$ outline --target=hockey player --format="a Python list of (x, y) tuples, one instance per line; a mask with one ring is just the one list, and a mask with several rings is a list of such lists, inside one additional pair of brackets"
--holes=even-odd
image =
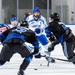
[(30, 12), (26, 12), (24, 15), (24, 19), (25, 21), (27, 17), (31, 15), (31, 13)]
[[(31, 15), (25, 20), (27, 20), (29, 24), (29, 28), (34, 31), (37, 37), (37, 38), (42, 45), (43, 45), (46, 50), (48, 49), (49, 43), (49, 42), (46, 36), (45, 35), (45, 30), (44, 32), (45, 27), (47, 27), (46, 19), (42, 16), (39, 8), (37, 7), (36, 6), (33, 10), (33, 15)], [(54, 62), (54, 59), (52, 59), (51, 62)]]
[(75, 37), (71, 31), (72, 30), (68, 27), (66, 27), (64, 23), (60, 22), (60, 19), (58, 13), (52, 13), (51, 16), (51, 21), (53, 22), (49, 23), (49, 24), (48, 28), (47, 26), (45, 31), (47, 35), (47, 38), (48, 36), (51, 40), (52, 39), (54, 35), (59, 42), (59, 44), (60, 42), (63, 48), (64, 55), (66, 56), (68, 60), (75, 64), (75, 53), (73, 52), (74, 50), (73, 51), (75, 44)]
[[(4, 65), (7, 61), (10, 61), (10, 59), (13, 55), (15, 53), (19, 53), (22, 57), (26, 58), (23, 60), (23, 62), (20, 67), (18, 74), (19, 75), (24, 75), (24, 71), (28, 66), (30, 62), (32, 59), (33, 55), (35, 55), (35, 58), (40, 58), (41, 56), (39, 52), (39, 44), (36, 38), (35, 33), (31, 30), (27, 28), (28, 24), (27, 25), (27, 21), (25, 21), (21, 23), (20, 26), (16, 27), (16, 26), (12, 28), (8, 29), (6, 25), (0, 25), (0, 29), (2, 27), (6, 27), (7, 30), (1, 33), (0, 34), (0, 40), (3, 45), (2, 50), (1, 48), (0, 59), (0, 66)], [(25, 42), (31, 43), (34, 47), (34, 51), (32, 52), (29, 50), (25, 44)]]
[(9, 20), (11, 21), (11, 25), (14, 26), (18, 24), (17, 18), (15, 17), (13, 17)]

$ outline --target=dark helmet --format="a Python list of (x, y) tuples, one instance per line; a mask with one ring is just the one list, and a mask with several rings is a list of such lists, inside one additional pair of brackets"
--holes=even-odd
[(52, 13), (50, 17), (51, 17), (51, 20), (53, 18), (55, 20), (59, 20), (59, 16), (58, 13)]
[(28, 29), (28, 22), (24, 20), (24, 22), (23, 20), (20, 24), (21, 27), (27, 27)]
[(25, 18), (26, 18), (32, 14), (28, 12), (27, 12), (24, 14)]
[(26, 19), (29, 15), (29, 13), (26, 12), (25, 15)]

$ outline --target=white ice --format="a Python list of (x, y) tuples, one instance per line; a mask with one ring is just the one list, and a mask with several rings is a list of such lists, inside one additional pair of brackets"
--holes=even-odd
[[(75, 65), (74, 65), (70, 62), (68, 62), (56, 60), (56, 63), (50, 63), (49, 67), (47, 67), (47, 60), (46, 62), (45, 58), (42, 57), (41, 59), (35, 59), (34, 57), (31, 63), (28, 67), (25, 72), (25, 75), (75, 75)], [(22, 57), (18, 54), (14, 54), (14, 55), (11, 59), (9, 63), (8, 61), (5, 65), (1, 66), (0, 67), (0, 75), (17, 75), (17, 74), (19, 67), (23, 60), (23, 58), (20, 58)], [(61, 45), (60, 44), (56, 46), (54, 51), (52, 52), (51, 56), (54, 57), (65, 59), (66, 59), (66, 58), (63, 53)], [(37, 70), (34, 69), (38, 68), (37, 69)], [(1, 50), (1, 45), (0, 48)], [(41, 65), (42, 63), (42, 67)]]

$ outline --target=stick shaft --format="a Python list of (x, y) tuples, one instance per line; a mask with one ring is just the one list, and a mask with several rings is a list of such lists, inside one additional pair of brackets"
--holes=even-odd
[(71, 62), (70, 61), (63, 59), (53, 57), (49, 57), (44, 55), (45, 56), (40, 56), (42, 57), (54, 59), (67, 62)]

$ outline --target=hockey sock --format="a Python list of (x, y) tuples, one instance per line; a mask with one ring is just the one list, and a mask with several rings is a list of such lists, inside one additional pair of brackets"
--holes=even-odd
[(28, 56), (30, 57), (26, 57), (23, 61), (23, 62), (20, 67), (20, 69), (25, 70), (28, 66), (30, 63), (32, 59), (32, 56)]

